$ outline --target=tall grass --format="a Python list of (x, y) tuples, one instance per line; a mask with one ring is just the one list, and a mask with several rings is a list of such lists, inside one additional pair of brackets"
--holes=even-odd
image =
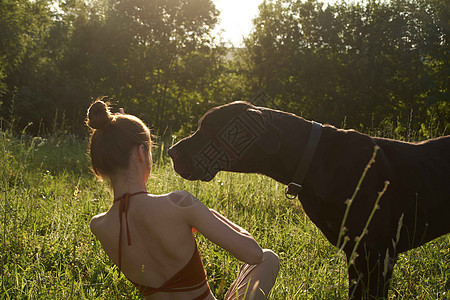
[[(0, 135), (0, 211), (1, 235), (0, 239), (1, 273), (0, 299), (140, 299), (138, 292), (123, 276), (117, 279), (117, 271), (89, 230), (89, 222), (92, 216), (108, 209), (113, 201), (107, 186), (96, 181), (90, 173), (86, 153), (86, 142), (69, 136), (27, 137), (24, 133), (16, 138), (10, 131), (1, 130)], [(272, 249), (280, 256), (281, 268), (276, 284), (271, 294), (271, 299), (346, 299), (348, 289), (345, 256), (329, 243), (304, 213), (299, 200), (289, 200), (284, 197), (284, 186), (265, 176), (227, 173), (221, 173), (210, 183), (190, 182), (182, 179), (173, 171), (163, 150), (155, 156), (157, 160), (148, 185), (150, 191), (157, 194), (179, 189), (188, 190), (208, 206), (217, 210), (245, 228), (254, 235), (262, 247)], [(395, 269), (390, 294), (391, 299), (450, 299), (450, 234), (401, 255)], [(198, 234), (197, 239), (211, 288), (218, 298), (222, 298), (238, 271), (240, 262)]]

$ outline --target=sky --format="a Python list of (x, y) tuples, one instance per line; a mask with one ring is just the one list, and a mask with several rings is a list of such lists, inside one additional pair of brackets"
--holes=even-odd
[(233, 45), (237, 47), (242, 46), (242, 40), (250, 31), (252, 27), (252, 19), (255, 18), (258, 12), (258, 5), (264, 1), (262, 0), (213, 0), (216, 7), (220, 12), (220, 20), (218, 25), (215, 30), (216, 33), (223, 30), (222, 35), (223, 41), (229, 45)]
[[(252, 28), (252, 19), (256, 17), (258, 12), (258, 5), (264, 1), (262, 0), (212, 0), (218, 10), (221, 12), (219, 17), (220, 21), (214, 32), (217, 33), (223, 30), (222, 34), (222, 40), (228, 45), (238, 47), (243, 46), (242, 39), (249, 34)], [(334, 2), (337, 0), (323, 0), (322, 2), (329, 3)]]

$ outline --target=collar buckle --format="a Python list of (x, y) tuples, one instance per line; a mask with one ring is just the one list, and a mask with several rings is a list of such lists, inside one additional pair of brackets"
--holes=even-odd
[(293, 199), (297, 197), (302, 189), (302, 184), (304, 181), (317, 149), (320, 139), (322, 131), (322, 124), (312, 121), (312, 125), (307, 144), (306, 144), (304, 152), (299, 164), (294, 175), (294, 177), (285, 190), (285, 196), (289, 199)]

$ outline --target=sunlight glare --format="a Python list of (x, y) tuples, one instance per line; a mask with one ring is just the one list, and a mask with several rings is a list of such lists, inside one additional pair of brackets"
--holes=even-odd
[(216, 7), (220, 12), (220, 20), (218, 25), (214, 31), (216, 35), (223, 29), (222, 37), (227, 46), (241, 47), (243, 38), (249, 34), (252, 26), (252, 19), (255, 18), (258, 12), (258, 5), (264, 1), (262, 0), (213, 0)]
[[(218, 36), (221, 33), (221, 38), (226, 45), (226, 46), (243, 47), (243, 38), (247, 36), (251, 31), (253, 25), (252, 20), (258, 15), (258, 7), (264, 0), (212, 0), (217, 9), (220, 11), (219, 22), (212, 35)], [(323, 3), (333, 3), (338, 0), (322, 0)]]

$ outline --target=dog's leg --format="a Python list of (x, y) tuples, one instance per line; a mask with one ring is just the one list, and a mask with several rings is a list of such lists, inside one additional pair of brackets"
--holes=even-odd
[[(392, 275), (393, 269), (395, 262), (395, 258), (391, 257), (388, 251), (381, 255), (381, 251), (362, 251), (363, 253), (359, 254), (349, 266), (349, 299), (359, 300), (360, 299), (387, 299), (390, 280)], [(347, 261), (350, 261), (348, 256)]]

